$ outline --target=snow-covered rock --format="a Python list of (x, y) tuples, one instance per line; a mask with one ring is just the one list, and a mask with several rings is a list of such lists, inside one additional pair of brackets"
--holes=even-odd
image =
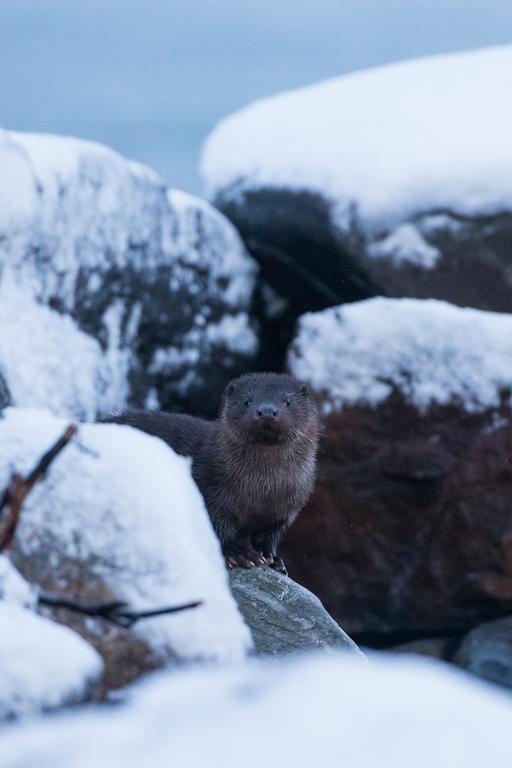
[(289, 365), (296, 376), (309, 382), (315, 391), (326, 393), (326, 410), (339, 410), (347, 405), (361, 404), (375, 407), (396, 392), (400, 392), (407, 401), (423, 412), (433, 405), (458, 405), (468, 412), (498, 408), (505, 399), (509, 403), (512, 392), (512, 316), (460, 308), (435, 300), (392, 299), (376, 298), (305, 315), (300, 320), (296, 339), (289, 355)]
[(272, 286), (297, 305), (297, 313), (383, 293), (388, 296), (433, 297), (480, 308), (504, 311), (512, 310), (512, 284), (508, 276), (512, 243), (512, 152), (509, 137), (512, 126), (512, 105), (502, 96), (509, 89), (512, 64), (512, 46), (414, 60), (351, 74), (261, 100), (222, 121), (208, 138), (203, 151), (202, 172), (209, 197), (234, 221)]
[(69, 629), (10, 602), (0, 599), (0, 721), (27, 715), (83, 701), (88, 698), (99, 682), (103, 668), (100, 655), (79, 635)]
[[(63, 715), (22, 728), (13, 728), (3, 733), (0, 764), (14, 768), (88, 768), (92, 765), (127, 768), (148, 764), (156, 768), (172, 765), (237, 767), (242, 761), (249, 768), (262, 765), (262, 750), (271, 752), (273, 763), (308, 768), (312, 765), (349, 765), (353, 768), (411, 768), (430, 768), (434, 765), (509, 768), (509, 730), (512, 713), (511, 699), (497, 690), (438, 663), (414, 659), (376, 657), (368, 664), (344, 653), (327, 656), (302, 658), (277, 666), (258, 663), (229, 671), (201, 671), (170, 676), (162, 674), (135, 689), (125, 705), (109, 709), (96, 708), (86, 713)], [(262, 734), (266, 745), (260, 745)]]
[[(91, 602), (122, 600), (136, 610), (152, 609), (197, 600), (204, 601), (200, 607), (179, 614), (141, 620), (129, 631), (65, 612), (56, 615), (89, 640), (105, 658), (107, 686), (119, 685), (143, 671), (164, 663), (199, 659), (234, 660), (243, 658), (252, 641), (229, 590), (223, 559), (200, 493), (191, 478), (189, 460), (178, 456), (161, 441), (130, 428), (111, 424), (83, 424), (77, 441), (73, 441), (53, 463), (47, 476), (27, 497), (12, 549), (12, 561), (29, 581), (44, 589), (69, 597)], [(11, 469), (26, 473), (64, 430), (66, 422), (40, 410), (6, 408), (0, 423), (0, 488), (5, 486)]]
[(291, 576), (316, 594), (356, 642), (396, 644), (415, 637), (461, 634), (480, 622), (483, 615), (490, 618), (510, 613), (510, 591), (501, 586), (510, 570), (510, 512), (512, 416), (512, 316), (460, 308), (434, 300), (376, 298), (302, 316), (287, 360), (292, 373), (309, 382), (321, 402), (324, 436), (318, 456), (318, 478), (313, 497), (288, 534), (281, 549)]
[(0, 404), (49, 408), (55, 413), (87, 418), (122, 407), (125, 403), (180, 406), (195, 402), (200, 410), (214, 411), (224, 383), (251, 361), (259, 345), (249, 317), (256, 268), (230, 223), (208, 204), (178, 191), (167, 191), (158, 175), (102, 146), (72, 138), (0, 132)]

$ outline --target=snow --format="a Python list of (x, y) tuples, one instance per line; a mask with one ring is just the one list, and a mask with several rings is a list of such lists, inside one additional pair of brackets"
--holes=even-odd
[(59, 314), (36, 302), (27, 290), (17, 286), (12, 278), (7, 277), (6, 270), (0, 289), (0, 375), (7, 386), (12, 402), (19, 406), (46, 407), (56, 414), (69, 414), (81, 419), (94, 419), (98, 411), (109, 412), (124, 405), (127, 395), (126, 372), (126, 360), (116, 346), (111, 346), (109, 355), (104, 354), (96, 339), (80, 331), (71, 317)]
[(501, 393), (512, 389), (512, 316), (471, 309), (462, 309), (441, 301), (376, 298), (305, 315), (299, 320), (298, 334), (289, 355), (289, 367), (296, 376), (309, 382), (314, 389), (327, 395), (327, 407), (338, 409), (346, 405), (362, 404), (375, 406), (384, 400), (396, 389), (420, 410), (426, 410), (431, 404), (461, 404), (469, 413), (499, 406)]
[[(251, 644), (249, 631), (243, 622), (229, 589), (223, 558), (200, 494), (191, 477), (189, 460), (176, 454), (161, 441), (129, 427), (106, 424), (85, 424), (80, 427), (79, 441), (69, 445), (53, 464), (47, 478), (32, 491), (25, 502), (21, 522), (17, 530), (13, 557), (21, 569), (23, 561), (29, 568), (49, 569), (42, 576), (69, 594), (86, 585), (89, 599), (97, 599), (102, 587), (138, 611), (198, 600), (204, 603), (201, 607), (178, 614), (139, 621), (132, 631), (151, 648), (157, 658), (237, 660), (244, 657)], [(7, 408), (0, 422), (0, 487), (4, 487), (13, 468), (22, 473), (27, 472), (62, 433), (67, 423), (43, 411)]]
[(35, 589), (28, 584), (28, 583), (14, 567), (8, 558), (4, 555), (0, 555), (0, 605), (9, 603), (27, 608), (35, 609), (37, 602), (37, 594)]
[(393, 265), (398, 266), (407, 263), (429, 270), (433, 269), (441, 256), (441, 252), (426, 241), (416, 227), (409, 223), (402, 223), (393, 231), (382, 239), (369, 244), (368, 249), (368, 254), (371, 258), (380, 259), (389, 259)]
[(189, 672), (171, 676), (162, 673), (134, 689), (125, 704), (113, 709), (95, 708), (79, 715), (61, 715), (24, 728), (12, 727), (3, 734), (0, 766), (12, 768), (88, 768), (92, 765), (125, 768), (148, 765), (158, 768), (171, 765), (208, 766), (260, 766), (266, 757), (276, 764), (308, 768), (312, 765), (348, 765), (352, 768), (431, 768), (436, 765), (475, 768), (509, 768), (509, 732), (512, 719), (512, 703), (507, 695), (438, 662), (403, 657), (375, 656), (369, 664), (343, 653), (296, 658), (279, 666), (255, 663), (231, 670)]
[(91, 685), (97, 682), (102, 672), (103, 664), (97, 652), (80, 637), (69, 629), (42, 617), (22, 607), (0, 599), (0, 721), (9, 718), (30, 715), (42, 710), (51, 709), (81, 700), (86, 696)]
[(347, 75), (264, 99), (223, 120), (206, 140), (200, 168), (209, 197), (237, 194), (267, 186), (317, 192), (332, 203), (337, 224), (347, 230), (356, 215), (365, 227), (379, 229), (421, 210), (450, 209), (467, 215), (499, 212), (512, 206), (512, 101), (504, 97), (512, 87), (512, 47), (498, 47), (399, 63)]
[(169, 189), (166, 194), (172, 209), (178, 214), (174, 232), (175, 250), (186, 264), (193, 264), (209, 270), (209, 290), (218, 289), (219, 285), (225, 284), (223, 298), (228, 307), (235, 308), (240, 305), (246, 305), (251, 301), (252, 286), (257, 270), (256, 262), (244, 257), (245, 250), (240, 236), (235, 228), (220, 212), (207, 202), (178, 189)]

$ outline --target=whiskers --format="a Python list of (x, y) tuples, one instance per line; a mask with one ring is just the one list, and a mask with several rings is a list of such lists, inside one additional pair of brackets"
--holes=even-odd
[(309, 443), (315, 449), (317, 445), (317, 441), (313, 439), (313, 438), (297, 428), (293, 428), (290, 432), (290, 436), (293, 441), (299, 439)]

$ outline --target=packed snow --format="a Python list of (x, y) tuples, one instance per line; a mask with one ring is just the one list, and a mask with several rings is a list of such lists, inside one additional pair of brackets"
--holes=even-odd
[(4, 719), (34, 714), (42, 710), (51, 709), (83, 700), (92, 685), (98, 682), (102, 672), (103, 664), (97, 652), (77, 634), (65, 627), (40, 616), (22, 607), (0, 599), (0, 722)]
[[(88, 590), (87, 599), (98, 599), (101, 588), (137, 610), (151, 609), (198, 600), (204, 601), (202, 606), (182, 613), (139, 621), (132, 631), (150, 647), (157, 659), (205, 659), (234, 660), (243, 658), (251, 644), (250, 634), (241, 617), (229, 589), (223, 558), (200, 494), (191, 477), (189, 460), (176, 454), (161, 441), (129, 427), (110, 424), (85, 424), (80, 427), (79, 438), (68, 445), (52, 466), (45, 480), (37, 485), (25, 502), (13, 549), (13, 558), (21, 569), (23, 563), (56, 591), (73, 592), (81, 585)], [(0, 422), (0, 487), (4, 487), (13, 468), (22, 473), (27, 472), (64, 431), (66, 422), (43, 411), (7, 408)]]
[(208, 139), (203, 151), (201, 170), (208, 195), (213, 198), (268, 186), (317, 192), (333, 204), (337, 224), (348, 229), (355, 215), (365, 227), (378, 229), (420, 210), (449, 209), (466, 214), (499, 212), (512, 206), (512, 102), (503, 95), (511, 91), (512, 47), (499, 47), (409, 61), (344, 76), (259, 101), (220, 122)]
[(266, 759), (277, 765), (312, 766), (348, 765), (352, 768), (431, 768), (435, 766), (466, 766), (470, 768), (509, 768), (509, 736), (512, 712), (510, 697), (437, 662), (408, 658), (374, 657), (369, 664), (344, 653), (325, 656), (303, 656), (277, 666), (256, 663), (228, 671), (201, 671), (170, 676), (162, 673), (133, 690), (126, 704), (110, 710), (96, 708), (82, 715), (63, 715), (21, 729), (14, 727), (3, 734), (0, 765), (12, 768), (117, 768), (189, 766), (259, 767)]
[(300, 320), (297, 337), (289, 353), (289, 366), (296, 376), (309, 382), (313, 388), (327, 395), (326, 408), (339, 409), (346, 405), (363, 404), (374, 406), (386, 399), (394, 390), (401, 392), (407, 400), (423, 411), (433, 404), (461, 404), (469, 413), (499, 406), (502, 393), (509, 396), (512, 388), (512, 316), (471, 309), (462, 309), (441, 301), (375, 298), (304, 315)]

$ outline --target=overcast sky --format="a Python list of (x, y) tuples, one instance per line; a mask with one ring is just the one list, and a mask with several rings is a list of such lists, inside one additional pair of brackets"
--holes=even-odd
[(233, 0), (0, 0), (0, 126), (14, 129), (65, 133), (102, 141), (158, 170), (171, 185), (200, 192), (197, 168), (200, 147), (204, 137), (217, 120), (257, 98), (356, 69), (427, 54), (512, 42), (512, 0)]

